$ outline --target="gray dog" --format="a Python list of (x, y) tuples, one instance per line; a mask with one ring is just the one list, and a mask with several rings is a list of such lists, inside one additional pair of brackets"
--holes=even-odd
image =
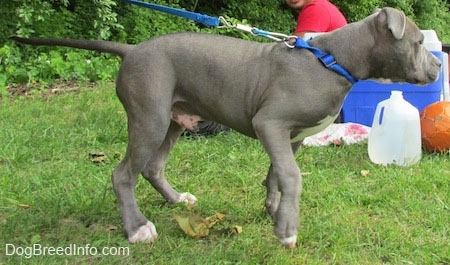
[[(301, 191), (301, 175), (294, 156), (304, 138), (320, 131), (329, 125), (339, 113), (343, 102), (352, 85), (345, 77), (327, 69), (309, 50), (292, 48), (282, 42), (265, 44), (216, 35), (193, 33), (181, 33), (157, 37), (137, 45), (130, 45), (104, 41), (60, 39), (29, 39), (12, 37), (19, 42), (36, 45), (59, 45), (118, 54), (123, 60), (117, 80), (117, 93), (127, 113), (129, 141), (125, 157), (113, 172), (112, 181), (120, 206), (126, 234), (130, 242), (153, 242), (157, 237), (155, 226), (140, 212), (135, 199), (134, 189), (139, 173), (171, 203), (193, 203), (197, 200), (192, 194), (176, 192), (164, 178), (164, 167), (170, 151), (185, 128), (194, 130), (200, 120), (216, 121), (252, 138), (258, 138), (270, 157), (271, 164), (265, 183), (267, 190), (266, 208), (275, 220), (275, 233), (284, 246), (291, 248), (296, 245), (299, 222), (299, 198)], [(390, 8), (385, 8), (360, 21), (335, 31), (315, 37), (310, 41), (311, 45), (333, 55), (338, 63), (357, 79), (389, 79), (396, 82), (423, 84), (435, 81), (438, 77), (440, 62), (422, 46), (423, 36), (417, 26), (404, 16), (403, 12)]]

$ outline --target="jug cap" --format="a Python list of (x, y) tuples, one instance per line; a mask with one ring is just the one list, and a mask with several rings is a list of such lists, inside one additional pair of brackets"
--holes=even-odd
[(392, 90), (391, 92), (391, 96), (389, 97), (394, 98), (403, 98), (403, 92), (398, 90)]

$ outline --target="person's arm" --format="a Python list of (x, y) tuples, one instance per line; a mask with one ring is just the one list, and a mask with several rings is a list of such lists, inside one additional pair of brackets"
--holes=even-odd
[(329, 23), (330, 18), (327, 13), (318, 6), (313, 4), (314, 5), (309, 5), (303, 8), (299, 14), (297, 22), (297, 26), (293, 34), (303, 38), (306, 33), (313, 32), (325, 32)]

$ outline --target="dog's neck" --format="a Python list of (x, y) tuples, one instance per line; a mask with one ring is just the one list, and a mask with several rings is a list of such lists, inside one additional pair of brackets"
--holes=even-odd
[(296, 38), (294, 44), (290, 44), (295, 48), (302, 49), (306, 49), (310, 51), (315, 55), (317, 59), (321, 61), (324, 66), (329, 70), (333, 71), (341, 75), (347, 79), (351, 84), (355, 84), (358, 80), (350, 74), (347, 69), (337, 62), (333, 55), (320, 49), (309, 44), (309, 41), (306, 41), (301, 38)]
[[(359, 80), (369, 79), (372, 71), (367, 67), (371, 59), (370, 54), (366, 51), (371, 49), (375, 43), (373, 37), (367, 34), (363, 34), (361, 27), (370, 26), (370, 23), (359, 22), (353, 23), (346, 26), (346, 30), (339, 29), (332, 32), (323, 34), (315, 37), (309, 41), (311, 45), (320, 49), (325, 52), (332, 54), (335, 58), (337, 63), (341, 65), (350, 72), (353, 77)], [(359, 64), (354, 64), (355, 59), (361, 63)], [(360, 25), (364, 23), (366, 25)]]

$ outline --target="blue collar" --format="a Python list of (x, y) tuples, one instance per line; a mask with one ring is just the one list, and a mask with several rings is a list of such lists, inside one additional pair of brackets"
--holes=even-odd
[(323, 52), (323, 51), (315, 47), (310, 46), (308, 41), (306, 41), (301, 38), (297, 38), (294, 44), (295, 49), (296, 48), (304, 48), (310, 50), (322, 63), (326, 68), (335, 72), (343, 76), (350, 82), (354, 84), (359, 81), (351, 75), (346, 69), (337, 63), (335, 59), (331, 54)]

